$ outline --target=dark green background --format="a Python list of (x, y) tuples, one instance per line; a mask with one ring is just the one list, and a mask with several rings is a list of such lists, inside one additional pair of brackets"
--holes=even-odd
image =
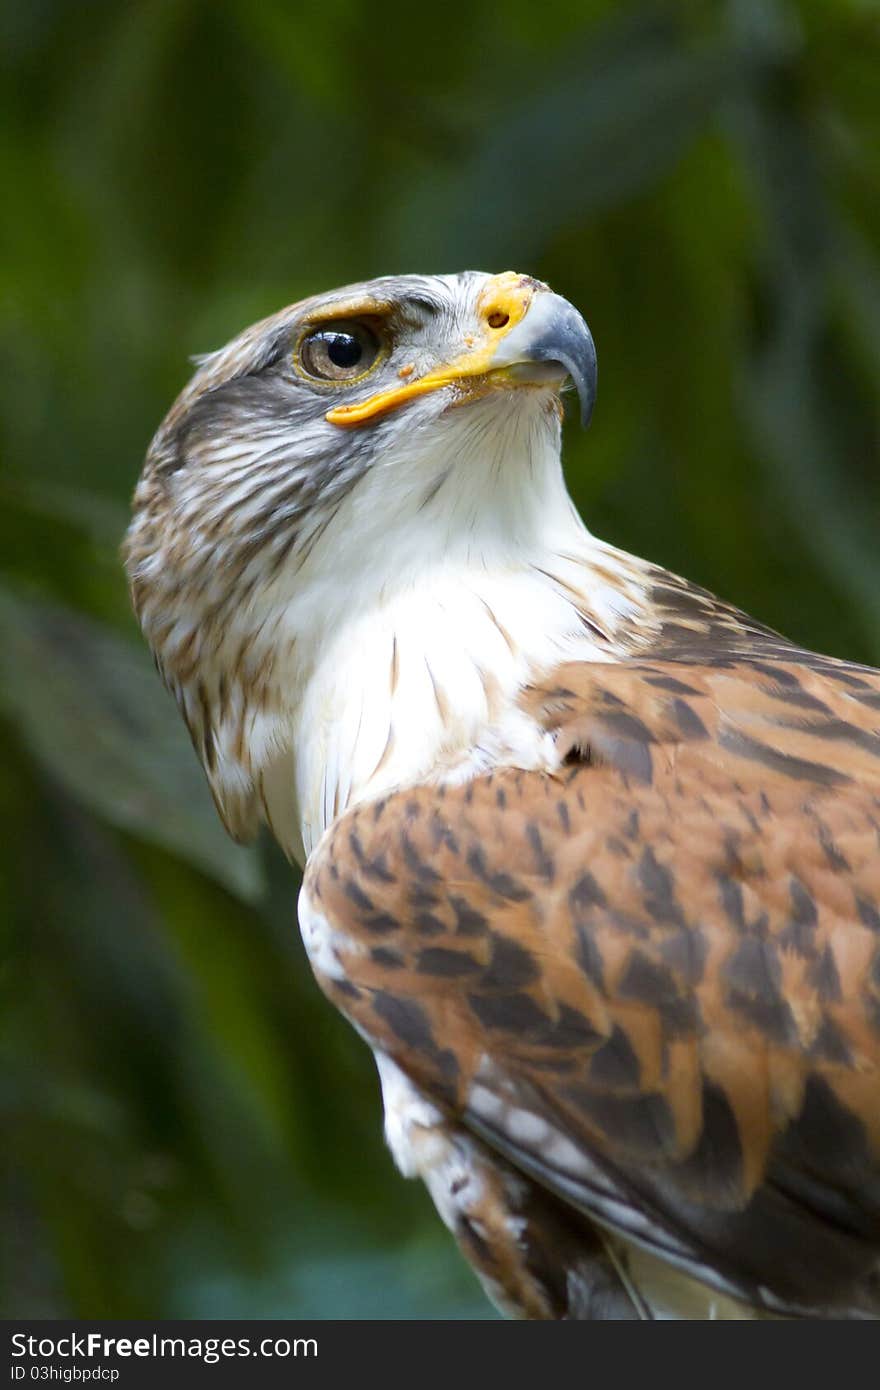
[(418, 1188), (397, 1177), (382, 1146), (377, 1086), (368, 1053), (313, 987), (295, 927), (295, 882), (269, 843), (245, 852), (225, 841), (188, 743), (131, 621), (117, 551), (130, 494), (150, 435), (188, 374), (187, 355), (218, 346), (245, 324), (305, 294), (384, 272), (512, 268), (541, 276), (585, 311), (599, 346), (601, 388), (592, 431), (566, 433), (568, 479), (589, 524), (601, 536), (678, 569), (811, 646), (880, 662), (880, 486), (877, 385), (880, 360), (880, 10), (868, 0), (732, 0), (723, 4), (473, 3), (464, 10), (400, 1), (34, 0), (6, 6), (2, 19), (2, 481), (0, 485), (0, 864), (3, 910), (2, 1139), (6, 1314), (138, 1316), (485, 1316), (487, 1307)]

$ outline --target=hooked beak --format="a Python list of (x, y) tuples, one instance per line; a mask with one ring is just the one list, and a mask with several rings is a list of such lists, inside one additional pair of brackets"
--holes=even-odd
[(562, 385), (566, 377), (570, 377), (579, 395), (582, 425), (588, 426), (596, 397), (597, 369), (595, 345), (584, 319), (570, 303), (530, 277), (508, 272), (489, 279), (477, 305), (479, 331), (463, 353), (453, 361), (398, 387), (376, 393), (363, 401), (335, 407), (326, 413), (328, 422), (343, 426), (356, 426), (391, 412), (412, 399), (449, 385), (460, 387), (463, 395), (473, 386)]

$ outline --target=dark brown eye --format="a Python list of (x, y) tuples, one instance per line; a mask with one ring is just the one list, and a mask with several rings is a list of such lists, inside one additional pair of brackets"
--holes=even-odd
[(319, 380), (341, 382), (354, 380), (366, 374), (379, 356), (380, 344), (376, 335), (366, 324), (353, 322), (340, 322), (323, 325), (307, 334), (300, 343), (297, 352), (298, 364), (303, 374)]

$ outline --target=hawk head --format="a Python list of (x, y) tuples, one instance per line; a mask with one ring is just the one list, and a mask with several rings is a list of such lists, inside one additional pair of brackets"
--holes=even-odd
[(559, 481), (559, 391), (570, 377), (578, 391), (584, 423), (590, 418), (596, 384), (596, 355), (590, 333), (577, 310), (543, 284), (524, 275), (468, 273), (448, 276), (403, 276), (378, 279), (305, 300), (246, 330), (226, 347), (205, 358), (154, 437), (137, 491), (125, 555), (135, 609), (164, 678), (179, 702), (226, 826), (237, 839), (249, 836), (267, 807), (261, 784), (291, 740), (293, 724), (318, 653), (340, 618), (432, 567), (447, 567), (455, 555), (503, 557), (528, 544), (568, 502)]

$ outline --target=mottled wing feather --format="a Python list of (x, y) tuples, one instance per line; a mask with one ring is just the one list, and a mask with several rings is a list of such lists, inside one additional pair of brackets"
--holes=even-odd
[(704, 666), (665, 662), (560, 667), (547, 687), (529, 693), (527, 707), (555, 735), (565, 763), (559, 775), (501, 771), (458, 787), (424, 786), (350, 812), (331, 829), (308, 868), (305, 889), (333, 930), (334, 969), (321, 983), (367, 1037), (443, 1107), (567, 1202), (707, 1279), (769, 1308), (877, 1312), (875, 1276), (880, 1249), (880, 677), (876, 672), (812, 657), (810, 663), (733, 660)]

